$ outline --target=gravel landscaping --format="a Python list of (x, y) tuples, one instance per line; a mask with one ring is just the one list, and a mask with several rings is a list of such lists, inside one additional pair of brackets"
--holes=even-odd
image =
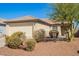
[(13, 49), (6, 47), (0, 48), (0, 55), (7, 56), (78, 56), (79, 54), (77, 52), (79, 49), (79, 38), (76, 39), (72, 42), (61, 41), (53, 42), (54, 41), (41, 42), (37, 43), (35, 49), (32, 51), (27, 51), (20, 49)]

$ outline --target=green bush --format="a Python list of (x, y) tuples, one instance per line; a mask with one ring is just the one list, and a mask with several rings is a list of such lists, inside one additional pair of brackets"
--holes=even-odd
[(8, 47), (16, 49), (17, 48), (21, 45), (22, 42), (19, 37), (15, 36), (15, 37), (10, 36), (12, 37), (9, 37), (8, 42)]
[(6, 36), (6, 45), (7, 43), (8, 47), (13, 48), (18, 48), (22, 43), (24, 39), (27, 39), (23, 36), (25, 36), (23, 32), (16, 32), (14, 33), (10, 36)]
[(59, 33), (58, 31), (54, 30), (50, 30), (49, 33), (50, 37), (53, 38), (57, 38)]
[(23, 32), (16, 32), (11, 35), (12, 36), (14, 37), (15, 36), (21, 37), (22, 34), (23, 36)]
[(36, 41), (33, 39), (28, 39), (25, 43), (27, 47), (26, 48), (27, 51), (32, 51), (35, 47)]
[(33, 33), (33, 38), (38, 42), (43, 40), (45, 36), (45, 31), (42, 29), (38, 30)]
[(14, 36), (20, 37), (19, 38), (23, 41), (27, 40), (26, 39), (25, 33), (21, 32), (16, 32), (12, 34), (11, 36), (15, 37)]

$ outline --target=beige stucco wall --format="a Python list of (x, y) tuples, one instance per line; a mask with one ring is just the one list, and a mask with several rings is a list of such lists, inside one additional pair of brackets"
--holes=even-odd
[(19, 31), (24, 32), (27, 38), (32, 38), (32, 24), (34, 23), (30, 22), (27, 22), (29, 23), (8, 23), (6, 27), (6, 31), (7, 33), (6, 34), (10, 35), (15, 32)]
[[(15, 32), (19, 31), (24, 32), (27, 38), (33, 38), (32, 35), (32, 31), (35, 31), (40, 29), (44, 29), (46, 33), (46, 36), (49, 36), (49, 31), (53, 28), (47, 25), (42, 24), (38, 22), (33, 23), (35, 22), (26, 22), (24, 23), (8, 23), (6, 27), (6, 35), (10, 35)], [(61, 35), (61, 27), (59, 26), (57, 26), (58, 32), (59, 30), (59, 35)], [(34, 25), (34, 26), (33, 27), (33, 25)]]
[(57, 26), (57, 29), (59, 33), (59, 36), (61, 36), (61, 26)]
[(49, 36), (49, 32), (52, 28), (50, 26), (39, 23), (35, 23), (34, 28), (34, 32), (35, 30), (44, 29), (45, 30), (46, 36)]
[[(26, 23), (8, 23), (6, 27), (6, 35), (11, 35), (13, 33), (18, 31), (24, 32), (27, 38), (34, 38), (32, 37), (32, 31), (35, 31), (40, 29), (44, 29), (46, 33), (46, 36), (49, 36), (49, 32), (52, 28), (46, 25), (36, 22), (35, 23), (34, 22), (26, 22)], [(34, 25), (34, 26), (33, 26)], [(34, 27), (34, 28), (33, 28)]]

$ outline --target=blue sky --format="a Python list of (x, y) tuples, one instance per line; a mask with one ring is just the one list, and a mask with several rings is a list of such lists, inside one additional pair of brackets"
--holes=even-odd
[(15, 3), (11, 4), (13, 3), (5, 3), (7, 4), (3, 3), (5, 4), (1, 3), (3, 4), (0, 3), (0, 18), (10, 19), (13, 18), (24, 16), (33, 16), (39, 18), (47, 18), (48, 17), (49, 7), (50, 9), (49, 4), (45, 3), (19, 3), (13, 4)]

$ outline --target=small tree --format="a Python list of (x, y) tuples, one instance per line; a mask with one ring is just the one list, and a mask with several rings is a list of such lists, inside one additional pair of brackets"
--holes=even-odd
[[(79, 23), (79, 4), (76, 3), (76, 4), (74, 4), (72, 3), (72, 4), (69, 4), (69, 3), (59, 3), (59, 4), (51, 4), (51, 7), (53, 7), (54, 6), (55, 8), (54, 8), (55, 12), (52, 11), (52, 12), (50, 13), (50, 17), (51, 19), (55, 19), (55, 20), (61, 21), (64, 24), (65, 21), (67, 21), (69, 26), (70, 26), (67, 28), (68, 30), (67, 31), (69, 35), (69, 38), (71, 42), (74, 39), (74, 34), (78, 26)], [(52, 9), (53, 9), (53, 8)]]

